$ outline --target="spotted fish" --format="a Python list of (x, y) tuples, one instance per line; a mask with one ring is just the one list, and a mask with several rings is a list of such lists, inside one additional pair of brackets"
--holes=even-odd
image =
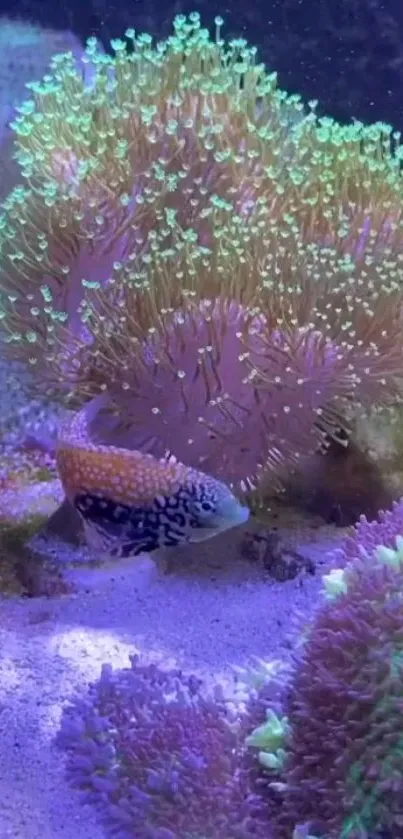
[(61, 428), (57, 444), (56, 455), (57, 466), (66, 496), (79, 513), (82, 520), (87, 541), (92, 548), (112, 557), (128, 557), (189, 542), (200, 542), (246, 521), (250, 511), (237, 500), (225, 483), (179, 462), (175, 458), (157, 459), (151, 455), (118, 447), (96, 444), (92, 441), (89, 427), (92, 402), (86, 407), (72, 416)]

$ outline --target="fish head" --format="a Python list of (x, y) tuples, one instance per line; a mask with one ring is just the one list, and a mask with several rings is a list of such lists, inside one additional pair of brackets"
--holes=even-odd
[(200, 473), (200, 477), (189, 486), (185, 487), (186, 509), (188, 516), (186, 541), (193, 542), (204, 541), (220, 533), (242, 524), (248, 520), (250, 511), (248, 507), (241, 504), (226, 484), (211, 477)]

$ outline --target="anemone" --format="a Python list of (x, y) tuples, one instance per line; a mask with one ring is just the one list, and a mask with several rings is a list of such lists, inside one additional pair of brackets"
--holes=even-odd
[(210, 37), (196, 14), (175, 20), (174, 35), (155, 46), (149, 36), (126, 32), (126, 41), (113, 41), (114, 57), (102, 55), (92, 39), (88, 43), (82, 72), (71, 55), (54, 58), (52, 75), (32, 87), (34, 97), (23, 105), (14, 124), (17, 159), (25, 182), (6, 200), (0, 226), (2, 273), (2, 326), (9, 355), (29, 362), (36, 387), (78, 405), (101, 391), (109, 392), (112, 417), (95, 429), (104, 440), (123, 440), (128, 448), (143, 447), (156, 454), (169, 451), (191, 465), (204, 468), (244, 489), (259, 483), (261, 474), (269, 472), (274, 482), (345, 424), (345, 405), (382, 403), (401, 394), (401, 184), (399, 143), (387, 126), (340, 126), (328, 119), (317, 120), (312, 102), (307, 114), (297, 97), (286, 97), (243, 40), (224, 43), (217, 18), (216, 39)]

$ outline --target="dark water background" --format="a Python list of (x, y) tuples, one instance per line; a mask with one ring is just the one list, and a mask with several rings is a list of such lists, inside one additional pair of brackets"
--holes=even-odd
[(168, 35), (174, 14), (200, 11), (205, 26), (212, 26), (215, 14), (225, 18), (224, 36), (242, 36), (259, 48), (261, 58), (269, 68), (278, 70), (281, 87), (291, 92), (299, 92), (305, 100), (319, 99), (319, 110), (343, 122), (355, 118), (365, 122), (386, 121), (401, 131), (403, 127), (403, 0), (245, 0), (232, 0), (223, 4), (212, 0), (200, 0), (188, 3), (179, 0), (69, 0), (1, 0), (0, 13), (59, 29), (69, 29), (83, 40), (94, 33), (107, 45), (110, 38), (121, 37), (128, 26), (149, 32), (158, 38)]

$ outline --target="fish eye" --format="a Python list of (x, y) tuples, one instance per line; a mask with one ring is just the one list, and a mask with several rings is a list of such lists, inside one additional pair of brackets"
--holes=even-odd
[(194, 512), (199, 515), (211, 513), (214, 511), (214, 507), (212, 503), (208, 501), (196, 501), (193, 505)]
[(204, 501), (206, 502), (202, 502), (201, 507), (202, 510), (207, 512), (213, 510), (213, 506), (210, 502)]

